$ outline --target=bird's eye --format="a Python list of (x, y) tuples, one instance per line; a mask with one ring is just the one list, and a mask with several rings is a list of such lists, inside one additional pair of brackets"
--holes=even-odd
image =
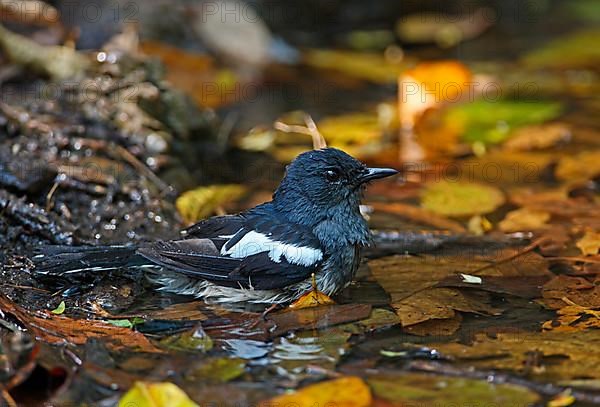
[(330, 182), (335, 182), (339, 181), (341, 177), (341, 173), (336, 169), (329, 169), (325, 171), (325, 178)]

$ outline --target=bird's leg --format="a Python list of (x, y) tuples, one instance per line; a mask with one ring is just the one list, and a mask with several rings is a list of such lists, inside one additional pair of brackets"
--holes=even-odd
[(281, 305), (277, 303), (275, 303), (265, 309), (261, 315), (262, 320), (265, 321), (267, 320), (267, 315), (278, 308)]
[(315, 294), (318, 294), (319, 292), (318, 290), (316, 278), (316, 274), (314, 272), (311, 274), (312, 284), (312, 289)]

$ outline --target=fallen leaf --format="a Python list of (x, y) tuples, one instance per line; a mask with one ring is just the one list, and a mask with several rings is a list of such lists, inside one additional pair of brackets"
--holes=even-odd
[(215, 213), (221, 206), (241, 198), (246, 192), (246, 188), (240, 185), (215, 185), (202, 187), (183, 193), (176, 201), (176, 206), (178, 211), (184, 219), (186, 223), (194, 223)]
[(129, 407), (133, 406), (138, 407), (196, 407), (199, 405), (194, 402), (178, 387), (172, 383), (158, 383), (136, 382), (132, 388), (122, 397), (118, 404), (119, 407)]
[(556, 175), (559, 179), (567, 181), (584, 181), (600, 175), (600, 150), (595, 150), (593, 151), (584, 151), (577, 154), (566, 154), (562, 155), (556, 168)]
[(285, 406), (292, 405), (304, 407), (305, 406), (312, 406), (316, 404), (324, 406), (330, 403), (338, 407), (366, 407), (371, 405), (372, 400), (371, 391), (365, 382), (359, 377), (348, 376), (307, 386), (293, 393), (282, 395), (262, 403), (263, 407), (276, 405)]
[(229, 358), (222, 357), (218, 358), (211, 358), (203, 360), (200, 365), (193, 368), (186, 372), (185, 376), (187, 380), (196, 381), (223, 383), (233, 380), (244, 374), (246, 363), (243, 359), (235, 358)]
[(304, 63), (312, 67), (322, 69), (340, 72), (349, 76), (378, 83), (394, 83), (404, 67), (404, 63), (397, 63), (393, 61), (388, 61), (382, 54), (376, 53), (353, 52), (347, 51), (310, 49), (306, 51), (303, 56)]
[[(536, 380), (551, 381), (561, 381), (573, 379), (600, 379), (600, 365), (597, 361), (600, 357), (600, 330), (596, 329), (576, 332), (519, 332), (497, 333), (495, 339), (479, 333), (471, 345), (465, 345), (457, 343), (440, 343), (430, 346), (446, 357), (455, 358), (455, 363), (484, 369), (506, 370), (521, 374), (527, 374)], [(538, 354), (536, 358), (532, 360), (532, 353)]]
[(537, 394), (525, 387), (509, 384), (496, 384), (481, 380), (416, 373), (407, 373), (400, 375), (379, 375), (370, 377), (366, 380), (373, 390), (374, 396), (392, 402), (394, 406), (414, 406), (430, 407), (439, 406), (441, 401), (447, 406), (461, 406), (476, 405), (493, 406), (528, 405), (536, 404), (540, 398)]
[(370, 205), (373, 209), (394, 214), (400, 217), (419, 223), (433, 226), (440, 229), (447, 230), (459, 233), (465, 232), (466, 230), (460, 223), (441, 216), (432, 211), (412, 205), (397, 202), (391, 203), (372, 202)]
[(211, 338), (204, 330), (201, 325), (196, 328), (183, 333), (173, 335), (160, 340), (160, 345), (167, 349), (176, 351), (193, 352), (206, 352), (212, 349), (213, 345), (213, 342)]
[(451, 336), (460, 328), (462, 321), (462, 316), (457, 313), (452, 318), (442, 319), (431, 319), (417, 324), (404, 327), (404, 330), (409, 333), (418, 336), (427, 336), (438, 337)]
[(66, 308), (66, 305), (64, 301), (61, 301), (59, 305), (54, 309), (51, 312), (56, 315), (60, 315), (63, 314)]
[(541, 303), (551, 309), (562, 309), (566, 304), (564, 298), (580, 306), (591, 308), (595, 308), (600, 307), (600, 287), (582, 277), (569, 276), (563, 275), (558, 275), (543, 286)]
[(504, 147), (509, 150), (522, 151), (526, 151), (549, 148), (566, 141), (570, 139), (571, 135), (570, 129), (566, 124), (560, 123), (547, 123), (549, 124), (534, 125), (522, 127), (516, 130), (510, 134), (510, 138), (504, 143)]
[(600, 59), (600, 51), (596, 45), (598, 37), (600, 33), (597, 29), (582, 30), (569, 35), (559, 37), (546, 45), (532, 51), (523, 57), (523, 62), (530, 67), (547, 69), (548, 68), (572, 68), (595, 67)]
[(539, 229), (544, 227), (552, 216), (546, 211), (532, 209), (525, 207), (507, 213), (505, 217), (498, 225), (499, 229), (504, 232), (508, 232), (529, 231)]
[(323, 305), (331, 305), (335, 303), (330, 297), (319, 291), (313, 290), (303, 295), (298, 299), (288, 306), (292, 309), (300, 309), (304, 308), (317, 307)]
[(547, 404), (547, 407), (567, 407), (573, 404), (576, 400), (572, 393), (571, 389), (566, 389), (556, 396), (551, 399)]
[[(447, 319), (456, 317), (456, 311), (471, 313), (494, 315), (500, 314), (500, 310), (492, 307), (484, 302), (476, 296), (470, 293), (448, 288), (432, 288), (432, 289), (421, 291), (401, 301), (393, 302), (392, 306), (400, 318), (403, 327), (417, 324), (434, 319)], [(485, 301), (486, 297), (485, 295), (481, 298)]]
[(574, 303), (566, 298), (564, 298), (565, 306), (557, 311), (558, 318), (546, 322), (541, 326), (545, 330), (550, 330), (562, 332), (569, 332), (590, 329), (600, 329), (600, 307), (594, 308), (583, 307)]
[(40, 315), (33, 311), (28, 311), (0, 294), (0, 308), (3, 312), (12, 314), (40, 340), (52, 344), (62, 344), (67, 343), (82, 345), (93, 339), (100, 339), (109, 349), (116, 350), (128, 349), (152, 353), (161, 353), (162, 351), (154, 346), (144, 335), (127, 328), (112, 326), (103, 321), (96, 320), (72, 319), (62, 315), (55, 315), (51, 313)]
[(442, 181), (439, 182), (427, 184), (421, 196), (421, 204), (424, 208), (445, 216), (453, 216), (457, 217), (481, 214), (485, 214), (493, 211), (504, 203), (505, 199), (503, 193), (495, 187), (481, 184), (457, 182)]
[(583, 255), (590, 256), (598, 255), (600, 250), (600, 232), (589, 230), (585, 234), (581, 239), (576, 242), (576, 246), (580, 249)]
[(497, 144), (507, 139), (513, 131), (520, 127), (531, 124), (542, 123), (557, 117), (562, 111), (562, 105), (555, 102), (533, 101), (514, 101), (486, 98), (471, 103), (453, 106), (446, 111), (443, 120), (450, 124), (453, 128), (457, 128), (462, 140), (470, 143)]

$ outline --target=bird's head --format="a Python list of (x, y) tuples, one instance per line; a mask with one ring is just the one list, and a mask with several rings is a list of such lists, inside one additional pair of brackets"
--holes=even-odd
[(341, 206), (358, 207), (365, 184), (370, 181), (396, 174), (397, 170), (386, 168), (369, 168), (361, 162), (342, 151), (334, 148), (327, 148), (305, 152), (301, 154), (287, 167), (285, 176), (274, 195), (274, 204), (281, 209), (292, 208), (305, 211), (310, 215), (315, 215), (315, 212), (324, 211)]

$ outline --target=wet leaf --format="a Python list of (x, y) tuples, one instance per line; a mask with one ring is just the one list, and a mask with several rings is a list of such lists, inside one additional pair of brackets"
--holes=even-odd
[(574, 303), (566, 298), (563, 298), (563, 302), (567, 305), (557, 311), (558, 318), (546, 322), (541, 326), (545, 330), (550, 330), (564, 332), (569, 332), (590, 329), (600, 329), (600, 307), (593, 308), (583, 307)]
[(206, 352), (212, 349), (213, 345), (213, 341), (200, 325), (198, 328), (180, 334), (176, 334), (165, 338), (160, 341), (161, 346), (167, 349), (176, 351), (199, 352)]
[(600, 34), (599, 30), (584, 30), (565, 36), (559, 38), (550, 42), (545, 46), (531, 52), (523, 58), (523, 62), (530, 67), (539, 68), (564, 68), (595, 67), (600, 59), (600, 51), (596, 45), (598, 37)]
[(522, 127), (511, 133), (510, 137), (504, 144), (505, 149), (520, 151), (526, 151), (550, 148), (571, 138), (571, 132), (568, 126), (563, 123), (548, 123), (550, 124), (535, 125)]
[(232, 201), (240, 199), (246, 192), (246, 188), (240, 185), (214, 185), (212, 186), (202, 187), (186, 192), (179, 197), (176, 202), (176, 206), (178, 211), (187, 223), (193, 223), (205, 218), (213, 214), (224, 205)]
[(404, 327), (405, 331), (413, 335), (420, 336), (431, 336), (438, 337), (451, 336), (461, 327), (462, 317), (460, 314), (456, 313), (453, 317), (445, 319), (431, 319), (417, 324)]
[(104, 321), (107, 323), (116, 327), (131, 328), (138, 324), (144, 323), (144, 320), (140, 318), (135, 318), (131, 319), (111, 319)]
[(353, 323), (340, 326), (339, 328), (347, 332), (358, 334), (366, 333), (391, 327), (400, 323), (400, 320), (396, 313), (386, 309), (380, 308), (374, 308), (368, 318), (357, 321)]
[(575, 397), (571, 393), (571, 389), (566, 389), (548, 402), (547, 407), (568, 407), (576, 401)]
[(448, 319), (456, 317), (456, 311), (471, 313), (494, 315), (498, 315), (501, 311), (483, 302), (487, 299), (485, 295), (481, 296), (481, 299), (469, 293), (447, 288), (433, 288), (416, 293), (404, 300), (392, 303), (393, 307), (400, 318), (402, 326), (408, 326), (435, 319)]
[(391, 402), (395, 405), (417, 405), (425, 407), (431, 407), (439, 405), (440, 401), (447, 405), (465, 406), (470, 405), (530, 405), (539, 401), (539, 396), (527, 388), (510, 384), (494, 384), (481, 380), (413, 373), (401, 375), (387, 375), (375, 376), (368, 379), (369, 384), (373, 390), (374, 396)]
[(401, 64), (387, 61), (383, 55), (376, 53), (355, 52), (331, 50), (321, 50), (314, 49), (308, 50), (304, 53), (304, 62), (311, 67), (340, 72), (349, 76), (378, 83), (394, 83), (404, 66)]
[(160, 349), (156, 348), (145, 336), (128, 328), (117, 327), (98, 320), (72, 319), (62, 315), (55, 315), (49, 312), (41, 316), (22, 308), (0, 294), (0, 308), (5, 312), (10, 312), (38, 338), (43, 341), (52, 344), (62, 344), (67, 343), (82, 345), (93, 339), (100, 340), (111, 350), (137, 350), (141, 352), (161, 353)]
[(119, 402), (118, 407), (125, 407), (134, 406), (139, 407), (197, 407), (198, 405), (194, 402), (178, 387), (172, 383), (158, 383), (136, 382), (132, 388), (123, 396)]
[(557, 275), (543, 286), (541, 302), (547, 307), (553, 309), (560, 309), (567, 305), (566, 300), (583, 307), (590, 308), (595, 308), (600, 307), (600, 287), (582, 277), (569, 276), (563, 275)]
[(533, 101), (485, 100), (481, 100), (470, 103), (451, 107), (444, 116), (444, 120), (456, 128), (464, 141), (472, 143), (496, 144), (506, 140), (515, 129), (530, 124), (542, 123), (558, 116), (562, 110), (562, 106), (555, 102)]
[(567, 181), (578, 181), (590, 179), (600, 174), (600, 150), (595, 150), (593, 151), (584, 151), (574, 155), (563, 155), (560, 159), (556, 168), (556, 175), (559, 179)]
[(243, 359), (235, 358), (212, 358), (203, 361), (201, 365), (186, 373), (186, 379), (193, 381), (203, 381), (223, 383), (233, 380), (244, 374), (246, 364)]
[(585, 234), (581, 239), (576, 242), (576, 246), (581, 250), (582, 254), (589, 256), (593, 256), (599, 254), (600, 248), (600, 232), (589, 230)]
[(545, 226), (550, 219), (551, 215), (548, 213), (541, 210), (537, 210), (528, 208), (520, 208), (506, 214), (505, 218), (498, 224), (498, 227), (501, 231), (506, 232), (529, 231), (539, 229)]
[(307, 386), (293, 393), (282, 395), (260, 404), (261, 406), (278, 405), (287, 406), (285, 405), (310, 406), (317, 404), (323, 406), (329, 403), (334, 404), (338, 407), (366, 407), (371, 405), (372, 399), (370, 389), (362, 379), (358, 377), (347, 376)]
[(63, 314), (66, 308), (66, 305), (64, 301), (61, 301), (59, 305), (54, 309), (51, 312), (56, 315), (60, 315)]
[(443, 181), (428, 184), (422, 194), (421, 203), (424, 208), (445, 216), (466, 216), (480, 214), (485, 214), (493, 211), (504, 203), (505, 199), (503, 193), (495, 187), (481, 184)]
[(289, 308), (294, 309), (301, 309), (306, 308), (317, 307), (323, 305), (331, 305), (335, 303), (331, 298), (322, 292), (313, 290), (301, 296), (300, 298), (289, 305)]
[(572, 379), (591, 378), (596, 379), (600, 377), (600, 366), (597, 362), (600, 357), (600, 330), (588, 330), (577, 332), (518, 332), (497, 333), (495, 340), (482, 334), (476, 336), (472, 345), (465, 345), (457, 343), (442, 343), (432, 346), (443, 355), (455, 358), (459, 363), (484, 369), (510, 370), (520, 374), (526, 374), (535, 379), (552, 381)]

